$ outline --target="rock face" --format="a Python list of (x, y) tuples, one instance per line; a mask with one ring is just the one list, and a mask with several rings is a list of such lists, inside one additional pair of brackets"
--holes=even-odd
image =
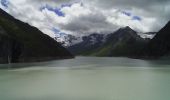
[(58, 43), (55, 40), (44, 34), (36, 28), (29, 25), (30, 24), (24, 23), (14, 18), (2, 10), (0, 8), (0, 63), (11, 63), (28, 62), (32, 62), (43, 61), (59, 59), (71, 58), (75, 57), (73, 55)]
[(90, 51), (92, 54), (93, 50), (94, 50), (98, 48), (104, 43), (105, 39), (105, 38), (104, 34), (99, 34), (93, 33), (95, 34), (92, 34), (88, 36), (83, 36), (82, 38), (82, 42), (78, 43), (74, 45), (69, 46), (68, 49), (69, 50), (71, 50), (69, 51), (76, 55), (89, 55)]
[(55, 38), (54, 39), (59, 42), (59, 43), (65, 47), (71, 46), (81, 42), (82, 41), (81, 37), (76, 36), (67, 34), (56, 34)]
[(165, 56), (170, 56), (170, 22), (168, 22), (165, 27), (162, 28), (156, 35), (148, 44), (145, 48), (143, 56), (145, 58), (151, 59), (155, 59)]
[(79, 43), (68, 48), (72, 53), (78, 55), (95, 56), (107, 56), (105, 57), (119, 56), (134, 57), (140, 55), (141, 52), (146, 45), (150, 39), (146, 39), (142, 38), (138, 35), (137, 36), (137, 32), (136, 32), (129, 27), (124, 27), (126, 28), (122, 28), (113, 33), (106, 36), (99, 34), (93, 34), (89, 36), (83, 37), (83, 42)]

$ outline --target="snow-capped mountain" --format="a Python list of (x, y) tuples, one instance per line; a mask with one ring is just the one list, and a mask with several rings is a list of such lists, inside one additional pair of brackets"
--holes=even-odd
[(103, 34), (90, 34), (92, 35), (82, 37), (82, 42), (76, 44), (68, 47), (68, 48), (73, 54), (78, 55), (103, 56), (124, 56), (122, 55), (131, 56), (138, 55), (138, 51), (141, 51), (144, 46), (150, 39), (148, 38), (142, 38), (137, 32), (133, 30), (129, 27), (123, 27), (125, 28), (120, 28), (120, 29), (110, 34), (105, 35)]
[[(107, 39), (107, 36), (108, 38), (110, 34), (114, 34), (115, 32), (108, 34), (103, 34), (95, 33), (85, 36), (79, 36), (68, 34), (62, 33), (58, 32), (60, 33), (55, 33), (55, 35), (56, 35), (54, 39), (63, 45), (63, 46), (68, 47), (81, 43), (83, 46), (83, 44), (90, 45), (94, 45), (100, 43), (100, 44), (104, 43)], [(156, 34), (156, 32), (154, 32), (140, 33), (136, 32), (139, 37), (140, 35), (140, 37), (145, 39), (149, 38), (147, 39), (152, 39)], [(128, 27), (125, 27), (126, 30), (127, 29), (128, 31)], [(120, 29), (124, 29), (124, 28), (120, 28)]]
[(82, 38), (80, 37), (78, 37), (73, 35), (62, 33), (58, 33), (60, 34), (56, 34), (54, 38), (55, 40), (61, 44), (66, 47), (74, 45), (78, 43), (82, 42)]

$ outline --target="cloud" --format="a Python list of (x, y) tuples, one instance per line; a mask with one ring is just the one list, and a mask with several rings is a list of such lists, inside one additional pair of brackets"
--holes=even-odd
[(78, 35), (79, 34), (83, 34), (96, 33), (100, 33), (107, 32), (105, 33), (112, 32), (116, 29), (117, 29), (117, 25), (116, 27), (115, 25), (108, 22), (107, 23), (107, 18), (102, 14), (101, 13), (97, 13), (91, 12), (89, 16), (88, 14), (86, 15), (82, 15), (70, 21), (69, 23), (65, 24), (60, 24), (61, 29), (65, 30), (70, 31)]
[(56, 8), (58, 7), (54, 8), (47, 5), (40, 7), (40, 11), (42, 11), (46, 9), (50, 11), (56, 12), (54, 13), (57, 14), (59, 16), (60, 16), (64, 17), (65, 15), (61, 10), (61, 8)]
[(0, 8), (2, 8), (15, 17), (25, 22), (27, 22), (31, 25), (35, 26), (45, 33), (53, 37), (55, 36), (54, 28), (58, 29), (60, 32), (70, 34), (82, 35), (86, 35), (92, 33), (107, 33), (112, 32), (121, 27), (129, 26), (135, 30), (142, 32), (157, 31), (165, 25), (170, 19), (170, 0), (149, 0), (151, 1), (145, 0), (11, 0), (5, 1), (7, 0), (1, 0)]

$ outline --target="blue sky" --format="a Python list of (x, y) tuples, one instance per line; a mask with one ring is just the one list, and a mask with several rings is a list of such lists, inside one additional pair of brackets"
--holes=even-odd
[[(54, 8), (48, 5), (44, 6), (43, 5), (40, 9), (41, 11), (45, 9), (49, 9), (47, 10), (55, 12), (58, 16), (60, 16), (64, 17), (65, 15), (61, 10), (61, 8), (56, 8), (58, 7)], [(65, 7), (64, 5), (63, 7)]]
[(134, 15), (133, 14), (129, 12), (124, 11), (121, 13), (132, 18), (132, 20), (142, 21), (142, 18), (140, 16)]
[(142, 18), (138, 16), (133, 16), (133, 18), (131, 19), (135, 20), (142, 21)]
[(123, 11), (122, 13), (128, 16), (129, 16), (133, 15), (129, 12)]
[(8, 7), (9, 3), (9, 1), (7, 0), (1, 0), (2, 7), (3, 5), (6, 9)]

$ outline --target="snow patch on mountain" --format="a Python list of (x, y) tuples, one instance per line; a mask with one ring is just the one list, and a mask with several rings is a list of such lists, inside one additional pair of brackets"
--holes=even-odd
[(156, 32), (150, 32), (146, 33), (137, 33), (140, 37), (145, 38), (147, 38), (152, 39), (156, 34)]
[(56, 34), (54, 38), (57, 42), (61, 43), (62, 45), (66, 47), (74, 45), (78, 43), (82, 42), (82, 38), (80, 37), (75, 36), (68, 34)]

